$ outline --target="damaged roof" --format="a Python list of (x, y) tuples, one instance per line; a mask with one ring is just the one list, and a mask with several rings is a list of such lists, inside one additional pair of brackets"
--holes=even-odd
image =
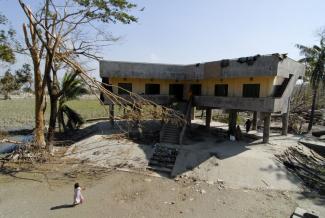
[(216, 61), (195, 64), (183, 65), (148, 63), (122, 62), (118, 61), (106, 61), (104, 60), (100, 61), (100, 77), (119, 78), (130, 78), (153, 79), (176, 80), (198, 80), (218, 78), (227, 78), (261, 76), (276, 76), (289, 77), (289, 74), (295, 74), (300, 76), (304, 75), (305, 67), (303, 64), (297, 62), (292, 59), (287, 57), (286, 54), (279, 54), (266, 55), (258, 55), (233, 59), (227, 59)]

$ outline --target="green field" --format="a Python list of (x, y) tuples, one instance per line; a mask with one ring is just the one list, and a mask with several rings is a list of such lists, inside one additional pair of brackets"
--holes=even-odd
[[(34, 128), (34, 98), (27, 98), (25, 99), (0, 100), (0, 130), (5, 131), (17, 129)], [(81, 114), (84, 119), (88, 119), (107, 116), (107, 112), (97, 99), (80, 99), (78, 100), (74, 100), (67, 103), (74, 109)], [(50, 108), (48, 104), (46, 112), (46, 119), (50, 118), (49, 117), (49, 110)]]

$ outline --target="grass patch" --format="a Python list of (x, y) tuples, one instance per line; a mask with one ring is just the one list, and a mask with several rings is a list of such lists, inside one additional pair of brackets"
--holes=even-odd
[[(5, 131), (19, 129), (29, 129), (34, 128), (34, 121), (35, 117), (34, 112), (35, 105), (34, 98), (28, 98), (24, 99), (22, 98), (20, 99), (4, 100), (0, 100), (0, 131)], [(84, 119), (87, 119), (99, 117), (106, 117), (107, 113), (103, 106), (99, 102), (97, 99), (86, 99), (82, 98), (82, 99), (70, 101), (71, 102), (66, 103), (81, 114)], [(48, 123), (50, 106), (48, 102), (46, 113), (45, 115), (46, 121)]]

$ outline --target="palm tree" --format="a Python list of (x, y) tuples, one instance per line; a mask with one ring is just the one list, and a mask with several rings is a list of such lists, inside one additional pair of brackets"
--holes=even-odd
[[(75, 73), (66, 73), (63, 78), (61, 84), (62, 95), (61, 95), (59, 99), (58, 114), (58, 120), (60, 132), (62, 129), (62, 125), (65, 132), (69, 129), (72, 130), (78, 127), (82, 124), (84, 123), (84, 121), (80, 114), (79, 114), (74, 110), (67, 105), (66, 103), (71, 100), (73, 100), (80, 96), (80, 95), (88, 93), (88, 91), (85, 87), (85, 84), (83, 80), (76, 77), (78, 75)], [(66, 117), (67, 122), (65, 122), (65, 115)]]
[(322, 83), (324, 89), (325, 85), (325, 36), (323, 33), (321, 36), (320, 43), (319, 45), (315, 45), (311, 47), (308, 47), (303, 45), (297, 44), (296, 47), (300, 50), (300, 54), (305, 56), (304, 58), (300, 60), (300, 62), (304, 62), (306, 65), (306, 76), (309, 77), (313, 95), (312, 97), (312, 101), (310, 117), (308, 128), (308, 132), (312, 129), (314, 117), (314, 113), (316, 108), (316, 101), (318, 93), (320, 87)]

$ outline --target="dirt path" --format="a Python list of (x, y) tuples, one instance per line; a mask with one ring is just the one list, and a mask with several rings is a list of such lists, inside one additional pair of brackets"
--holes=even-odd
[(82, 184), (86, 184), (86, 189), (83, 193), (87, 201), (82, 205), (71, 208), (67, 207), (72, 201), (73, 188), (74, 179), (59, 183), (54, 178), (46, 182), (45, 180), (35, 181), (19, 179), (1, 175), (0, 180), (0, 217), (289, 217), (296, 206), (291, 197), (281, 192), (243, 189), (223, 189), (219, 190), (216, 185), (209, 185), (205, 183), (185, 183), (181, 181), (176, 182), (170, 179), (149, 177), (140, 174), (112, 171), (101, 179), (91, 182), (79, 178), (78, 182)]

